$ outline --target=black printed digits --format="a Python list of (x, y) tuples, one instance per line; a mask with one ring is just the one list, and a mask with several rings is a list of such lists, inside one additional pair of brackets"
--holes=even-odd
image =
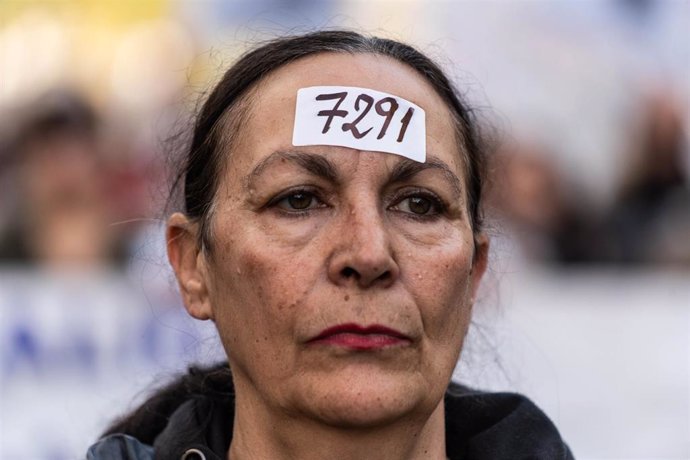
[[(391, 97), (387, 97), (380, 100), (376, 103), (375, 109), (378, 114), (386, 117), (378, 136), (377, 135), (377, 139), (382, 139), (385, 135), (392, 118), (399, 105), (395, 98)], [(383, 110), (383, 106), (384, 102), (389, 104), (388, 110)]]
[(367, 114), (371, 108), (374, 102), (374, 98), (366, 94), (360, 94), (355, 101), (355, 110), (359, 111), (360, 101), (365, 101), (367, 105), (366, 107), (353, 122), (342, 124), (342, 131), (351, 131), (355, 138), (360, 139), (368, 134), (372, 129), (372, 127), (363, 132), (359, 131), (356, 126)]
[[(376, 119), (374, 125), (361, 132), (358, 126), (369, 113), (373, 107), (378, 115), (383, 117), (381, 127), (375, 139), (381, 140), (385, 137), (392, 121), (400, 105), (397, 99), (391, 96), (383, 97), (377, 101), (373, 96), (360, 92), (354, 102), (354, 108), (358, 114), (356, 118), (350, 122), (345, 122), (340, 126), (343, 132), (350, 132), (354, 138), (361, 139), (368, 135), (376, 126)], [(350, 92), (344, 91), (339, 93), (320, 94), (316, 97), (316, 101), (338, 100), (332, 109), (319, 111), (316, 115), (326, 117), (326, 121), (323, 127), (322, 135), (328, 132), (335, 117), (346, 118), (350, 114), (348, 110), (340, 109), (341, 104), (348, 98)], [(399, 143), (403, 142), (414, 113), (415, 108), (410, 106), (400, 121), (401, 125), (396, 140)], [(363, 102), (365, 106), (361, 108)]]
[(415, 109), (411, 106), (403, 117), (401, 121), (402, 125), (396, 142), (402, 142), (403, 140), (411, 119)]
[(348, 115), (348, 111), (344, 110), (339, 110), (340, 106), (347, 96), (349, 94), (346, 92), (338, 92), (340, 93), (325, 94), (321, 94), (316, 97), (316, 100), (327, 100), (338, 99), (338, 101), (335, 105), (333, 109), (329, 110), (322, 110), (318, 112), (317, 116), (326, 116), (327, 118), (326, 122), (322, 131), (322, 135), (328, 132), (331, 124), (335, 116), (344, 117)]

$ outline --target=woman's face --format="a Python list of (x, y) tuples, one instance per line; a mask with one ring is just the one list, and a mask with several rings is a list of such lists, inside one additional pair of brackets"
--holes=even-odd
[[(485, 267), (486, 243), (479, 244), (477, 257), (467, 208), (463, 168), (449, 111), (430, 85), (410, 68), (389, 58), (364, 54), (321, 54), (286, 65), (267, 78), (253, 91), (248, 115), (221, 175), (210, 222), (211, 250), (196, 257), (198, 284), (185, 282), (185, 271), (176, 267), (183, 291), (193, 285), (194, 295), (186, 295), (187, 308), (197, 317), (214, 319), (233, 370), (238, 396), (262, 405), (266, 410), (290, 416), (305, 415), (327, 423), (342, 426), (370, 426), (412, 415), (429, 415), (438, 405), (454, 369), (468, 325), (473, 297)], [(421, 106), (426, 111), (427, 161), (421, 164), (397, 155), (330, 146), (295, 147), (291, 144), (297, 89), (322, 85), (356, 86), (391, 93)]]

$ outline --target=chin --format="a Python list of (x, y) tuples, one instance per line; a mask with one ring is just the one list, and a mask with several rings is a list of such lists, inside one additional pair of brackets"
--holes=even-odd
[(351, 428), (367, 428), (389, 424), (428, 411), (430, 415), (437, 403), (430, 401), (428, 387), (418, 374), (398, 372), (391, 374), (373, 371), (354, 374), (332, 375), (325, 379), (322, 374), (316, 387), (312, 386), (305, 399), (307, 409), (314, 417), (331, 426)]

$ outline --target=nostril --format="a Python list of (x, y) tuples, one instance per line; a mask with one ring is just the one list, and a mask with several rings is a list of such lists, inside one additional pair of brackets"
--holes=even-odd
[(350, 267), (344, 267), (341, 271), (342, 276), (345, 278), (354, 278), (358, 279), (359, 277), (357, 271)]

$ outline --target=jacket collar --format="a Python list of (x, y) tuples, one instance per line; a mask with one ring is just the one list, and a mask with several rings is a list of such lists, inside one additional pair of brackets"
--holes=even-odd
[[(553, 424), (540, 409), (524, 396), (512, 393), (485, 393), (452, 383), (449, 387), (444, 399), (446, 419), (446, 451), (450, 460), (505, 460), (521, 458), (554, 459), (572, 459), (572, 455)], [(156, 458), (176, 460), (181, 459), (194, 448), (202, 453), (207, 460), (225, 460), (230, 444), (233, 428), (234, 401), (212, 399), (202, 396), (195, 396), (180, 406), (171, 417), (166, 428), (156, 439), (154, 446)]]

